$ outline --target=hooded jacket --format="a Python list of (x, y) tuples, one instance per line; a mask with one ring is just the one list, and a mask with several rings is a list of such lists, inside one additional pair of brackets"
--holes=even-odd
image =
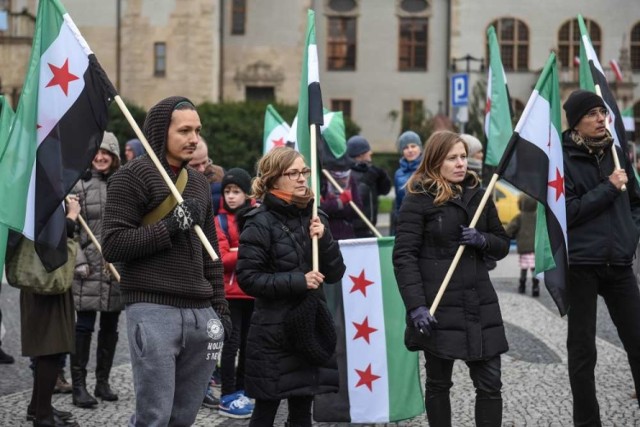
[(399, 161), (400, 167), (396, 171), (394, 177), (394, 184), (396, 197), (395, 202), (395, 211), (399, 210), (406, 192), (405, 185), (411, 176), (417, 169), (422, 159), (422, 153), (418, 158), (412, 161), (407, 161), (403, 156)]
[(534, 253), (535, 244), (535, 234), (537, 215), (537, 201), (523, 193), (518, 202), (520, 213), (513, 218), (506, 228), (506, 232), (509, 237), (516, 239), (518, 254)]
[[(224, 295), (222, 262), (212, 260), (204, 248), (194, 229), (171, 235), (162, 221), (142, 226), (143, 217), (157, 207), (169, 194), (169, 189), (151, 160), (149, 156), (140, 156), (129, 162), (112, 176), (108, 182), (107, 197), (103, 222), (103, 253), (108, 262), (122, 262), (121, 279), (122, 296), (125, 303), (146, 302), (184, 308), (204, 308), (211, 305), (219, 316), (228, 314), (228, 307)], [(166, 142), (172, 114), (177, 104), (191, 101), (181, 97), (170, 97), (161, 101), (149, 110), (144, 125), (145, 135), (169, 177), (175, 182), (177, 178), (166, 160)], [(198, 200), (203, 219), (201, 227), (218, 255), (219, 251), (210, 196), (209, 184), (204, 176), (185, 164), (189, 179), (182, 195), (184, 199)]]
[[(619, 191), (608, 179), (614, 169), (614, 165), (611, 146), (605, 147), (601, 156), (597, 156), (588, 152), (586, 148), (577, 145), (572, 139), (569, 131), (564, 131), (563, 136), (564, 170), (569, 259), (569, 264), (594, 265), (608, 264), (624, 266), (631, 265), (638, 242), (640, 226), (640, 192), (629, 161), (624, 166), (629, 179), (626, 192)], [(621, 151), (616, 147), (620, 159), (625, 161)]]

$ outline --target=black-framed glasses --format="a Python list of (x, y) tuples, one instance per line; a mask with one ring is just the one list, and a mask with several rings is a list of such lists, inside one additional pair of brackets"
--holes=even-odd
[(601, 115), (605, 118), (609, 116), (609, 111), (605, 108), (595, 108), (597, 109), (593, 109), (588, 112), (584, 115), (590, 119), (596, 119)]
[(300, 171), (296, 170), (285, 172), (281, 175), (286, 176), (291, 180), (294, 181), (298, 180), (302, 175), (305, 179), (309, 178), (311, 174), (311, 170), (307, 168), (305, 168)]

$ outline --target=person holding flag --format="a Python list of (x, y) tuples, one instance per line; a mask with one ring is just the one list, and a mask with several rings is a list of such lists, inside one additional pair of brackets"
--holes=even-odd
[(595, 339), (598, 295), (603, 297), (627, 354), (636, 391), (640, 391), (640, 294), (632, 268), (632, 264), (640, 233), (640, 190), (633, 176), (632, 165), (627, 161), (623, 169), (615, 169), (612, 150), (619, 150), (606, 126), (609, 112), (602, 98), (594, 93), (583, 90), (573, 91), (563, 106), (569, 127), (563, 134), (562, 146), (564, 157), (564, 188), (566, 195), (569, 265), (568, 306), (568, 336), (567, 340), (569, 376), (573, 397), (573, 419), (576, 426), (601, 426), (594, 374), (597, 358)]
[[(477, 426), (500, 426), (502, 418), (501, 375), (501, 354), (509, 350), (497, 296), (490, 280), (485, 260), (487, 256), (499, 261), (509, 253), (509, 239), (498, 217), (494, 203), (489, 199), (476, 226), (470, 229), (469, 224), (483, 197), (478, 176), (467, 168), (468, 148), (461, 136), (449, 131), (439, 131), (430, 136), (419, 167), (406, 184), (407, 193), (399, 211), (393, 256), (395, 276), (407, 312), (405, 338), (405, 345), (411, 351), (423, 350), (426, 361), (425, 404), (429, 426), (451, 426), (450, 389), (454, 360), (463, 360), (467, 364), (476, 392), (475, 414)], [(442, 299), (435, 318), (428, 308), (433, 302), (460, 245), (465, 245), (466, 249)]]

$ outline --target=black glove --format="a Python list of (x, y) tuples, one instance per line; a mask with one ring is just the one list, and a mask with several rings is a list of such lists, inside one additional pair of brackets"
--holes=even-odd
[(430, 313), (426, 306), (420, 306), (413, 309), (408, 313), (413, 323), (414, 327), (420, 331), (420, 333), (430, 336), (432, 330), (434, 329), (438, 322)]
[(219, 317), (224, 329), (224, 342), (228, 341), (228, 339), (230, 339), (232, 332), (232, 327), (233, 327), (231, 319), (229, 315), (221, 315), (223, 316), (219, 316)]
[(461, 238), (459, 242), (462, 245), (471, 246), (482, 250), (486, 248), (487, 242), (485, 236), (475, 228), (470, 228), (465, 226), (461, 226)]
[(169, 215), (163, 219), (164, 224), (171, 235), (181, 231), (187, 231), (197, 224), (201, 223), (201, 211), (199, 203), (196, 199), (185, 199), (182, 203), (177, 205)]

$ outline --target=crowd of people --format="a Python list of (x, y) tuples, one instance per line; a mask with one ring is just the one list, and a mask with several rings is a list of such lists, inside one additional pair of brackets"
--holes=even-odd
[[(201, 406), (215, 408), (222, 416), (249, 420), (249, 426), (272, 426), (281, 401), (287, 399), (289, 426), (310, 426), (313, 395), (338, 391), (336, 331), (322, 288), (340, 281), (346, 269), (337, 240), (375, 237), (380, 197), (395, 189), (390, 234), (396, 235), (392, 263), (406, 313), (405, 345), (411, 351), (423, 351), (426, 369), (425, 406), (430, 426), (451, 426), (451, 397), (453, 361), (464, 360), (475, 389), (475, 417), (477, 426), (500, 426), (502, 421), (501, 355), (509, 349), (498, 298), (489, 276), (490, 264), (507, 256), (511, 239), (516, 238), (520, 267), (519, 293), (525, 293), (528, 271), (532, 272), (532, 296), (540, 296), (539, 279), (533, 275), (536, 201), (523, 194), (519, 202), (521, 213), (504, 229), (490, 197), (474, 227), (468, 227), (485, 191), (481, 184), (483, 144), (474, 136), (447, 131), (434, 132), (426, 142), (410, 129), (398, 136), (399, 166), (393, 178), (373, 163), (371, 144), (360, 134), (347, 139), (348, 167), (328, 170), (316, 195), (308, 185), (311, 170), (307, 159), (289, 147), (274, 148), (258, 160), (255, 177), (240, 167), (223, 168), (210, 160), (206, 141), (200, 136), (201, 122), (193, 102), (180, 96), (160, 100), (148, 113), (143, 127), (150, 153), (137, 138), (126, 142), (122, 167), (116, 135), (106, 132), (89, 170), (67, 198), (67, 233), (78, 245), (70, 291), (55, 296), (20, 292), (22, 355), (33, 358), (33, 390), (26, 414), (35, 426), (78, 426), (72, 414), (51, 406), (53, 391), (70, 391), (73, 405), (88, 409), (119, 398), (109, 381), (119, 335), (120, 313), (124, 310), (135, 394), (135, 409), (130, 426), (192, 425)], [(631, 265), (640, 233), (640, 190), (635, 180), (628, 180), (633, 164), (617, 170), (612, 162), (613, 141), (604, 124), (609, 111), (597, 95), (576, 90), (564, 104), (569, 129), (563, 133), (570, 271), (568, 285), (568, 364), (575, 426), (601, 425), (594, 379), (596, 307), (597, 295), (603, 296), (627, 353), (636, 389), (640, 389), (640, 296)], [(460, 245), (466, 247), (436, 313), (429, 312), (440, 285)], [(93, 395), (86, 385), (95, 324), (99, 321)], [(179, 203), (154, 165), (154, 154), (183, 199)], [(64, 390), (64, 367), (69, 353), (72, 385)], [(212, 257), (198, 234), (203, 233), (218, 257)], [(0, 363), (13, 363), (15, 359), (0, 349)], [(321, 208), (314, 214), (314, 199)]]

